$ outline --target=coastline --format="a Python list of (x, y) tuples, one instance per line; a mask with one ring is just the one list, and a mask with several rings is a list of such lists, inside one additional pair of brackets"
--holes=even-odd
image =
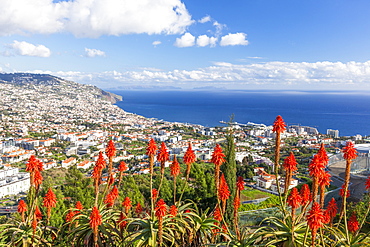
[(314, 127), (318, 129), (320, 133), (325, 134), (327, 129), (339, 130), (339, 136), (352, 136), (359, 134), (363, 136), (370, 135), (370, 128), (367, 124), (370, 120), (370, 113), (366, 107), (370, 101), (370, 92), (363, 92), (353, 91), (348, 93), (337, 91), (254, 91), (204, 91), (200, 90), (186, 91), (171, 90), (161, 91), (146, 91), (138, 90), (116, 91), (110, 91), (123, 97), (123, 101), (117, 102), (116, 105), (125, 111), (149, 118), (155, 118), (170, 122), (191, 123), (208, 127), (220, 126), (220, 121), (228, 121), (230, 116), (234, 113), (236, 122), (245, 124), (249, 122), (270, 125), (277, 115), (281, 115), (288, 124), (295, 124)]

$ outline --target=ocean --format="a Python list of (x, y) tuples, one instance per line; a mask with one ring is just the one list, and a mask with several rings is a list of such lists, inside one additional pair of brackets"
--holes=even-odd
[(123, 101), (116, 103), (120, 108), (126, 111), (150, 118), (162, 119), (166, 121), (199, 124), (209, 127), (221, 126), (220, 121), (228, 121), (233, 113), (235, 121), (241, 123), (253, 122), (271, 125), (277, 115), (281, 115), (288, 125), (297, 124), (304, 126), (316, 127), (320, 133), (326, 133), (327, 129), (339, 130), (339, 136), (352, 136), (357, 134), (370, 135), (370, 92), (301, 91), (178, 91), (147, 91), (130, 90), (126, 91), (110, 91), (123, 97)]

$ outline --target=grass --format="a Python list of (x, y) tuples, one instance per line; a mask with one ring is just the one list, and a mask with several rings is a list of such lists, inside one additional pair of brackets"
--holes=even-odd
[(262, 191), (250, 188), (246, 188), (246, 189), (242, 191), (241, 196), (241, 201), (245, 201), (258, 199), (263, 198), (269, 197), (272, 195), (266, 192), (262, 192)]

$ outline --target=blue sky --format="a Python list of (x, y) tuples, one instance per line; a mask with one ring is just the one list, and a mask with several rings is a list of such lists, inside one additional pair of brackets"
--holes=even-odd
[(198, 88), (255, 89), (329, 90), (370, 90), (370, 0), (317, 0), (307, 1), (285, 0), (236, 0), (230, 1), (180, 0), (77, 0), (63, 1), (41, 0), (37, 1), (21, 0), (0, 0), (0, 7), (3, 12), (0, 18), (0, 72), (29, 72), (48, 73), (81, 83), (93, 84), (103, 88), (160, 88), (173, 87), (185, 89)]

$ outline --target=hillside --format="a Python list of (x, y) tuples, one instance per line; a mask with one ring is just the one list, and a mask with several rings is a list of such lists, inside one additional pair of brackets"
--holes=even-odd
[(61, 124), (67, 128), (73, 128), (77, 125), (83, 123), (102, 123), (118, 119), (125, 119), (127, 114), (113, 103), (123, 99), (120, 96), (104, 91), (94, 86), (81, 84), (49, 75), (22, 73), (17, 73), (13, 74), (0, 74), (0, 131), (4, 126), (8, 126), (7, 129), (25, 126), (32, 129), (40, 129), (50, 130), (50, 127), (55, 125), (56, 129)]
[(89, 93), (99, 98), (115, 103), (122, 100), (122, 97), (109, 92), (104, 91), (96, 87), (96, 86), (80, 84), (72, 81), (68, 81), (51, 75), (45, 74), (18, 73), (17, 73), (0, 73), (0, 83), (12, 85), (18, 88), (40, 90), (45, 93), (57, 93), (64, 96), (73, 97), (74, 94), (78, 94), (80, 92)]

